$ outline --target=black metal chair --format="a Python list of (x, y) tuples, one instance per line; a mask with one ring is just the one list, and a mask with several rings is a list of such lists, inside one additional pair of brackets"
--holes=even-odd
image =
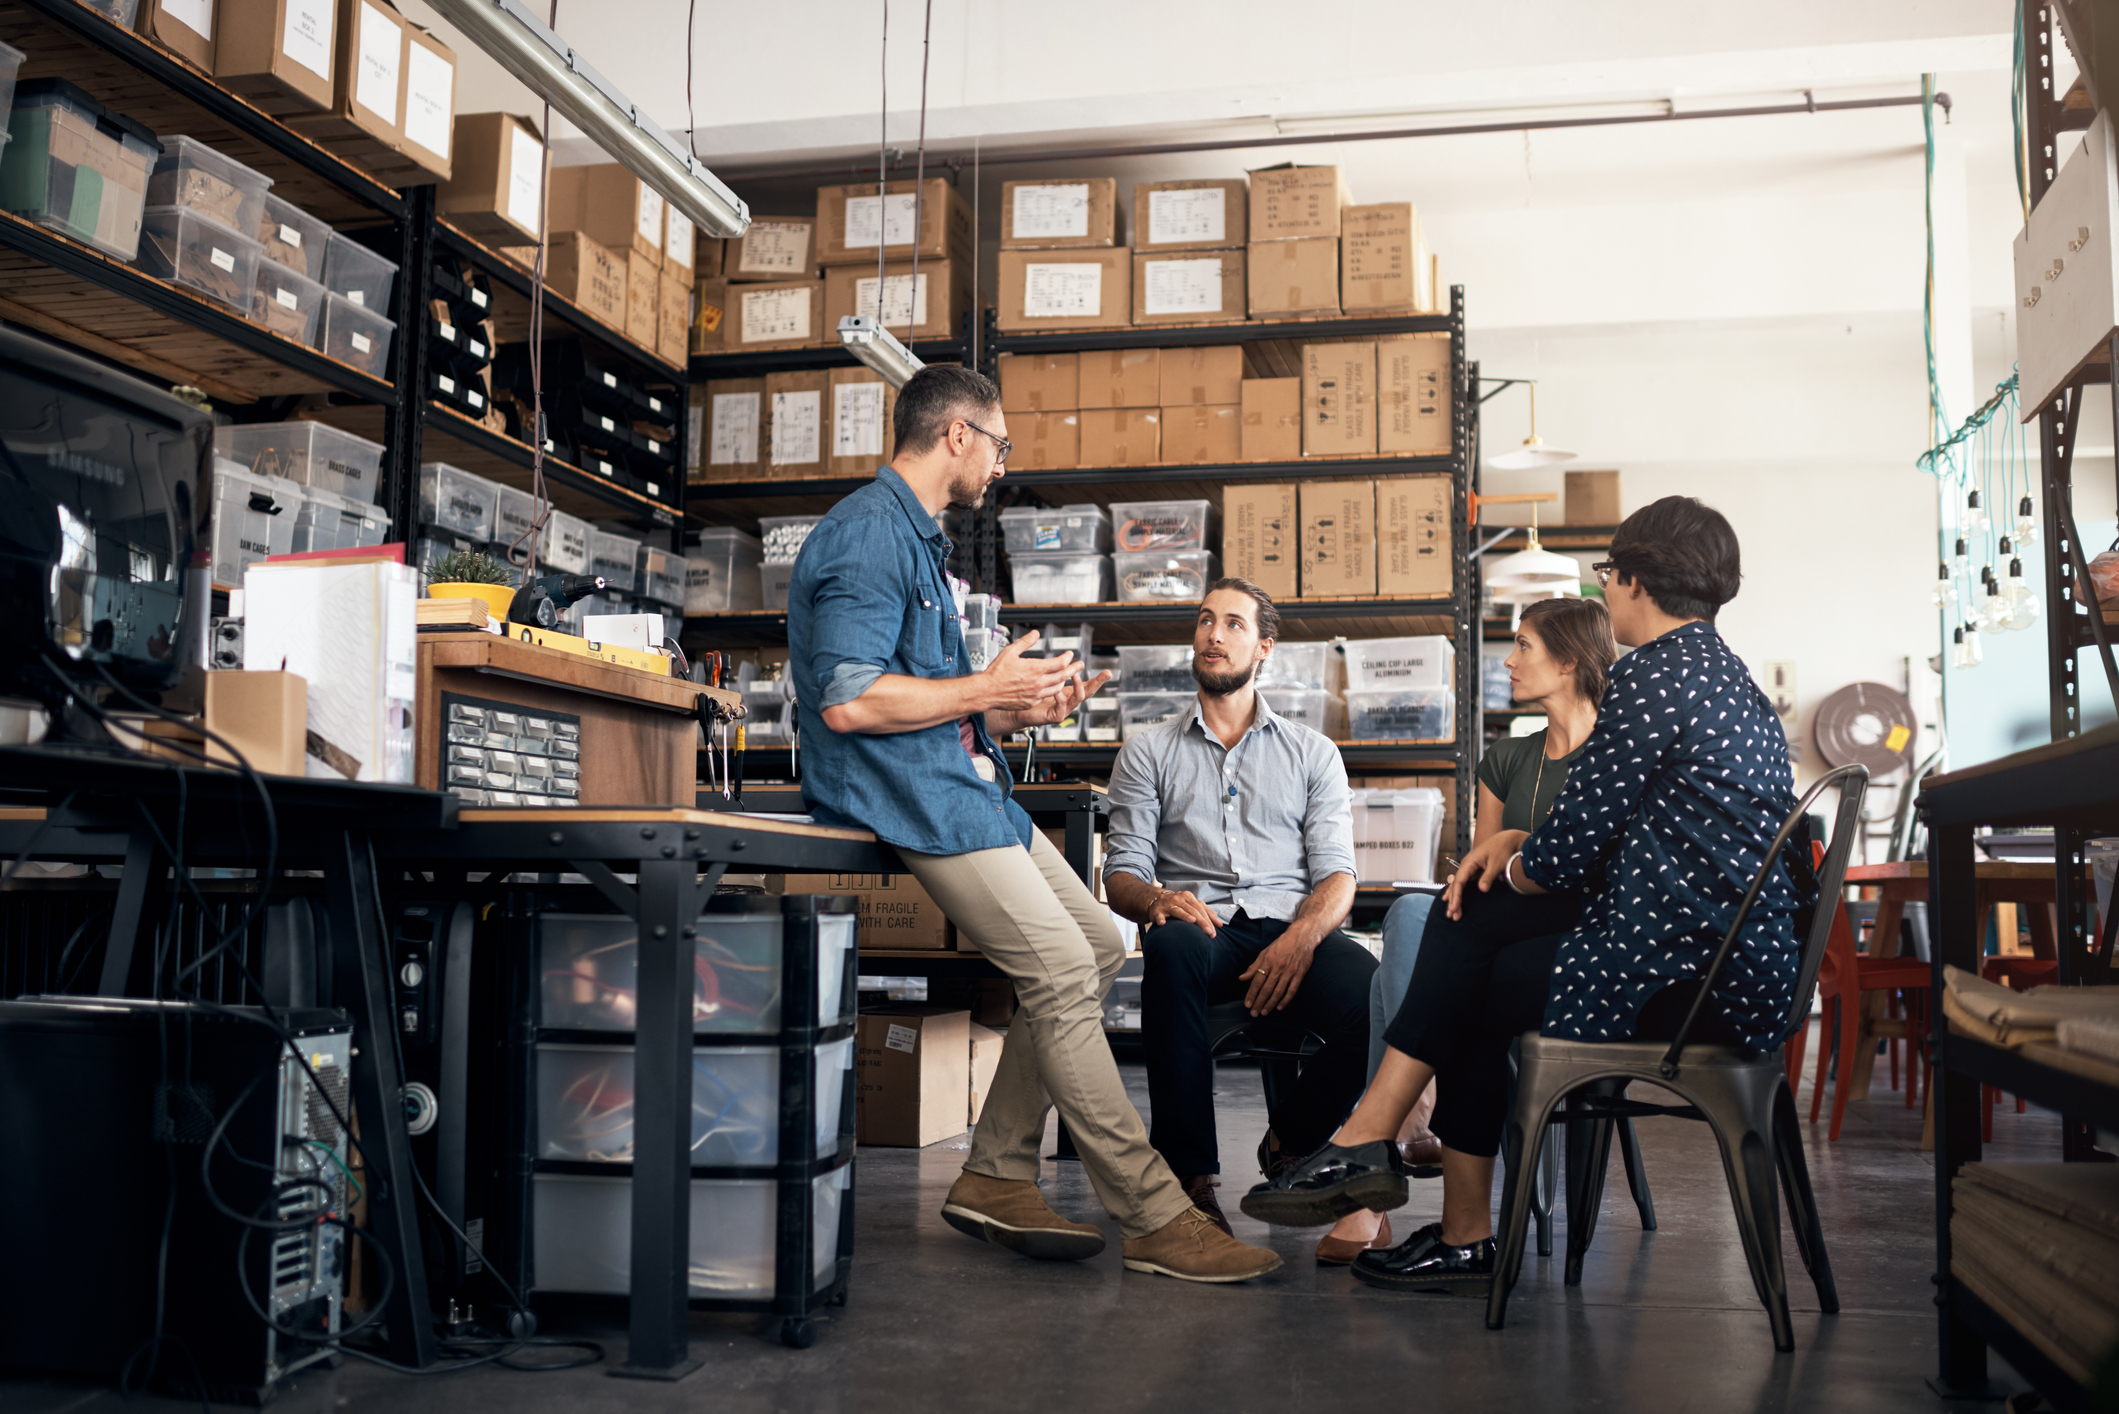
[[(1534, 1185), (1520, 1181), (1539, 1160), (1550, 1125), (1660, 1115), (1704, 1121), (1717, 1137), (1748, 1263), (1779, 1352), (1794, 1349), (1780, 1248), (1778, 1177), (1786, 1186), (1797, 1247), (1826, 1314), (1839, 1306), (1801, 1144), (1801, 1131), (1786, 1074), (1783, 1047), (1807, 1014), (1832, 923), (1868, 780), (1866, 768), (1851, 765), (1831, 772), (1812, 785), (1778, 832), (1705, 974), (1701, 991), (1674, 1041), (1574, 1042), (1527, 1033), (1522, 1038), (1516, 1099), (1505, 1132), (1504, 1229), (1486, 1318), (1491, 1330), (1504, 1326), (1508, 1297), (1520, 1271)], [(1797, 984), (1780, 1038), (1770, 1051), (1687, 1042), (1759, 896), (1812, 802), (1834, 784), (1842, 789), (1835, 827), (1819, 874), (1819, 903), (1801, 923), (1805, 938)], [(1601, 1201), (1610, 1127), (1599, 1123), (1570, 1199), (1569, 1266), (1575, 1280)], [(1648, 1104), (1623, 1097), (1632, 1081), (1655, 1085), (1678, 1095), (1683, 1105)]]
[(1259, 1062), (1263, 1092), (1269, 1112), (1277, 1106), (1280, 1096), (1295, 1086), (1302, 1060), (1317, 1048), (1317, 1040), (1283, 1013), (1254, 1017), (1240, 1000), (1211, 1006), (1208, 1013), (1209, 1052), (1216, 1061), (1250, 1059)]

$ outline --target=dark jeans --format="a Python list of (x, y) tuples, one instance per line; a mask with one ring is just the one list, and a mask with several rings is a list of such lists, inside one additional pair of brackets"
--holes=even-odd
[[(1450, 920), (1440, 906), (1431, 911), (1408, 992), (1385, 1036), (1390, 1046), (1435, 1068), (1436, 1104), (1431, 1128), (1446, 1147), (1464, 1154), (1497, 1156), (1508, 1106), (1510, 1045), (1522, 1034), (1542, 1026), (1558, 944), (1578, 918), (1583, 900), (1571, 895), (1520, 896), (1499, 888), (1485, 895), (1467, 891), (1463, 920)], [(1640, 1013), (1637, 1037), (1668, 1040), (1681, 1024), (1699, 984), (1681, 980), (1655, 994)], [(1703, 1016), (1693, 1038), (1706, 1043), (1736, 1044), (1736, 1037), (1711, 1013)]]
[[(1214, 1005), (1243, 999), (1251, 985), (1237, 978), (1289, 926), (1285, 921), (1251, 918), (1241, 911), (1212, 937), (1190, 922), (1172, 921), (1143, 935), (1142, 1025), (1151, 1108), (1151, 1142), (1181, 1179), (1220, 1171), (1214, 1112), (1208, 1010)], [(1322, 940), (1292, 1001), (1276, 1016), (1318, 1038), (1321, 1047), (1301, 1064), (1298, 1083), (1274, 1108), (1269, 1120), (1283, 1152), (1303, 1156), (1323, 1144), (1349, 1113), (1365, 1087), (1368, 1037), (1368, 989), (1377, 965), (1371, 953), (1335, 930)]]

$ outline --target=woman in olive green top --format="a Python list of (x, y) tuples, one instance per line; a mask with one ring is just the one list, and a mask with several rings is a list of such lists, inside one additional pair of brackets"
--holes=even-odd
[[(1513, 699), (1520, 705), (1542, 707), (1549, 721), (1546, 729), (1521, 737), (1503, 737), (1488, 749), (1476, 771), (1479, 786), (1474, 845), (1503, 829), (1530, 831), (1543, 822), (1592, 729), (1616, 648), (1604, 603), (1599, 599), (1559, 598), (1526, 605), (1508, 661)], [(1384, 1051), (1384, 1032), (1407, 991), (1430, 909), (1438, 902), (1437, 895), (1416, 892), (1400, 896), (1385, 916), (1380, 966), (1372, 981), (1369, 1073), (1372, 1080)], [(1351, 1262), (1364, 1245), (1391, 1245), (1381, 1217), (1364, 1211), (1344, 1218), (1319, 1247), (1319, 1260), (1331, 1263)], [(1424, 1127), (1433, 1099), (1432, 1086), (1415, 1110), (1403, 1149), (1407, 1169), (1420, 1177), (1439, 1174), (1440, 1144)]]

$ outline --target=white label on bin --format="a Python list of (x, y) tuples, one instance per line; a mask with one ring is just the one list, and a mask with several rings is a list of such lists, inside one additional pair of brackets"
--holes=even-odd
[(660, 194), (643, 183), (640, 188), (637, 226), (638, 234), (659, 250), (663, 245), (664, 199)]
[(1216, 313), (1222, 310), (1222, 262), (1219, 256), (1194, 259), (1149, 261), (1145, 265), (1144, 312), (1150, 315), (1188, 313)]
[(775, 465), (815, 464), (821, 460), (821, 428), (822, 394), (816, 391), (773, 393), (771, 415), (771, 462)]
[(349, 335), (352, 347), (358, 352), (365, 354), (372, 351), (372, 342), (368, 335), (356, 332)]
[(882, 282), (883, 296), (879, 312), (877, 295), (878, 281), (876, 277), (859, 278), (856, 283), (856, 312), (877, 319), (885, 326), (911, 324), (918, 326), (927, 323), (928, 275), (923, 272), (917, 276), (917, 290), (912, 275), (889, 276)]
[(1149, 192), (1148, 245), (1224, 240), (1226, 231), (1225, 190), (1217, 188)]
[(754, 392), (713, 395), (711, 441), (708, 464), (753, 464), (759, 460), (759, 416), (762, 394)]
[(607, 432), (615, 431), (615, 424), (613, 420), (607, 417), (600, 417), (598, 419), (603, 430)]
[(650, 481), (645, 483), (646, 494), (653, 496), (659, 496), (659, 483)]
[(295, 292), (287, 289), (278, 289), (275, 296), (278, 303), (283, 307), (290, 310), (296, 310), (299, 306), (299, 301)]
[(455, 66), (448, 58), (415, 42), (410, 46), (406, 86), (405, 137), (408, 143), (446, 160), (450, 158), (453, 123)]
[(740, 341), (745, 343), (799, 340), (807, 337), (811, 323), (811, 289), (804, 287), (797, 289), (751, 291), (744, 293), (741, 302), (742, 315)]
[(887, 1026), (886, 1048), (909, 1054), (916, 1053), (918, 1034), (917, 1028), (892, 1023)]
[(399, 65), (404, 42), (401, 25), (386, 11), (361, 0), (358, 30), (355, 99), (359, 105), (394, 125), (398, 118)]
[(210, 38), (213, 33), (214, 0), (161, 0), (160, 12), (204, 37)]
[(1077, 263), (1032, 263), (1026, 265), (1023, 313), (1026, 318), (1058, 318), (1095, 317), (1101, 314), (1101, 264)]
[(439, 323), (438, 330), (440, 337), (446, 342), (452, 343), (456, 342), (457, 334), (454, 326), (444, 321)]
[(614, 373), (606, 372), (601, 375), (603, 383), (608, 387), (614, 389), (618, 387), (618, 380)]
[(224, 271), (232, 271), (235, 264), (235, 259), (232, 253), (214, 247), (210, 249), (210, 263)]
[(281, 243), (298, 250), (302, 243), (302, 237), (300, 231), (285, 224), (280, 224), (278, 228), (278, 238)]
[(883, 451), (883, 429), (886, 388), (881, 382), (842, 384), (835, 389), (833, 452), (834, 457), (881, 456)]
[(332, 79), (332, 48), (336, 25), (336, 0), (286, 0), (281, 47), (283, 53), (324, 79)]
[(442, 391), (453, 394), (456, 390), (456, 384), (454, 379), (446, 375), (437, 374), (437, 382)]
[(876, 247), (880, 243), (884, 245), (912, 245), (916, 239), (916, 193), (849, 198), (846, 204), (844, 243), (846, 248)]
[(537, 232), (543, 196), (542, 189), (544, 150), (542, 144), (518, 124), (509, 124), (511, 133), (507, 217), (527, 232)]
[(1018, 186), (1013, 191), (1012, 216), (1013, 235), (1016, 240), (1082, 238), (1088, 236), (1089, 187), (1086, 183)]
[(808, 264), (810, 231), (806, 224), (790, 222), (756, 221), (749, 227), (739, 245), (738, 273), (799, 276)]
[(466, 388), (466, 396), (474, 409), (483, 407), (485, 401), (476, 388)]
[(480, 309), (485, 309), (488, 305), (489, 301), (487, 293), (481, 289), (472, 289), (471, 296), (474, 306)]
[(364, 292), (359, 290), (348, 291), (344, 296), (353, 306), (364, 308)]

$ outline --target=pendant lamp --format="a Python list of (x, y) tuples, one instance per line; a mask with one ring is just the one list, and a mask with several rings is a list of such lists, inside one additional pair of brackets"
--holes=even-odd
[(1536, 381), (1529, 381), (1531, 435), (1525, 439), (1520, 449), (1497, 456), (1488, 463), (1491, 467), (1502, 470), (1528, 470), (1576, 459), (1577, 453), (1547, 446), (1537, 434), (1535, 401), (1536, 393)]

